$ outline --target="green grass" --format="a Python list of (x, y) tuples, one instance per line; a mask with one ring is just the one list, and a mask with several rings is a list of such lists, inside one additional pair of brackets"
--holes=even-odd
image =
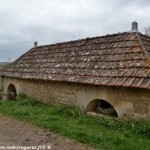
[(150, 122), (142, 121), (134, 121), (132, 120), (128, 121), (124, 121), (117, 119), (106, 117), (90, 117), (82, 114), (78, 108), (74, 106), (54, 106), (50, 104), (44, 104), (37, 101), (23, 94), (19, 94), (16, 101), (0, 101), (0, 113), (5, 115), (12, 116), (16, 118), (36, 125), (44, 129), (66, 136), (82, 143), (84, 143), (96, 149), (104, 150), (150, 150)]

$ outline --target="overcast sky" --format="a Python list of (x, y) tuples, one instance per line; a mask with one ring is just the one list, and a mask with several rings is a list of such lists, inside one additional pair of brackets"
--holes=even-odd
[(131, 28), (131, 22), (136, 21), (139, 23), (139, 31), (142, 32), (144, 31), (144, 27), (150, 25), (150, 0), (86, 0), (0, 0), (0, 61), (7, 61), (10, 56), (13, 62), (17, 58), (32, 47), (34, 42), (37, 41), (39, 45), (48, 44), (83, 38), (115, 33), (129, 31)]

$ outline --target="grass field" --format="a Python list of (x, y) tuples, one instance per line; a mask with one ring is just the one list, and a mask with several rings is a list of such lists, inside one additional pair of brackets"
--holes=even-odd
[(150, 150), (150, 122), (142, 121), (122, 121), (118, 119), (111, 118), (105, 117), (95, 117), (95, 118), (87, 116), (81, 113), (79, 109), (74, 106), (54, 106), (50, 104), (44, 104), (37, 101), (23, 94), (19, 94), (16, 101), (4, 101), (0, 100), (0, 113), (5, 115), (12, 116), (16, 118), (36, 125), (44, 129), (66, 136), (82, 143), (84, 143), (96, 149), (103, 150)]

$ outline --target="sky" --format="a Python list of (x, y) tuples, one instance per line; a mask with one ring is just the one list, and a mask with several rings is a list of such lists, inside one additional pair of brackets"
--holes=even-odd
[(130, 31), (132, 22), (137, 20), (139, 27), (139, 31), (144, 33), (144, 28), (150, 25), (150, 1), (148, 0), (88, 0), (0, 0), (0, 61), (8, 61), (11, 57), (11, 61), (13, 61), (19, 57), (24, 53), (33, 47), (34, 42), (37, 41), (39, 45), (49, 44), (91, 37), (122, 32)]

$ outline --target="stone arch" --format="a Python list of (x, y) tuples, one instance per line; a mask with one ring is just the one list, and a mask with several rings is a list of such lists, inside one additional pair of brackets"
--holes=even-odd
[(118, 115), (116, 109), (115, 110), (114, 106), (111, 105), (108, 101), (101, 99), (97, 99), (90, 101), (87, 106), (86, 109), (86, 113), (89, 112), (93, 112), (98, 114), (105, 115), (109, 116), (118, 117)]
[(7, 92), (7, 99), (10, 100), (15, 100), (17, 95), (16, 89), (14, 85), (12, 84), (11, 83), (8, 87)]

